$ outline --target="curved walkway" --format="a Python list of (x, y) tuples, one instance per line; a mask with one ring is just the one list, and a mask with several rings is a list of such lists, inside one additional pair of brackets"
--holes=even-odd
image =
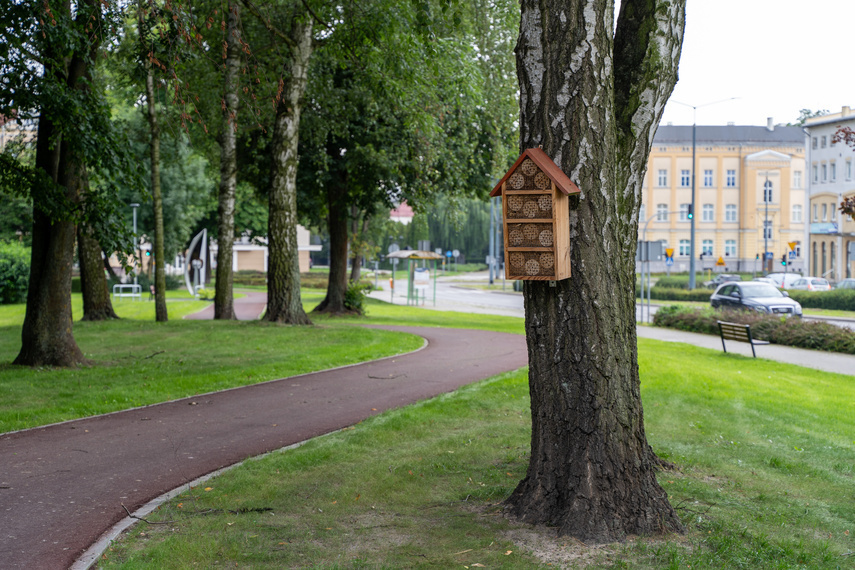
[(239, 461), (343, 428), (388, 409), (403, 406), (527, 364), (527, 353), (524, 336), (481, 331), (410, 327), (380, 327), (420, 335), (427, 340), (425, 349), (401, 356), (249, 386), (0, 436), (0, 568), (67, 569), (100, 535), (126, 516), (124, 504), (131, 512), (155, 498), (201, 476)]
[[(245, 296), (234, 299), (234, 308), (237, 320), (256, 320), (260, 318), (265, 311), (267, 303), (267, 293), (256, 291), (238, 291)], [(192, 320), (211, 320), (214, 316), (214, 303), (195, 313), (185, 316), (185, 319)]]

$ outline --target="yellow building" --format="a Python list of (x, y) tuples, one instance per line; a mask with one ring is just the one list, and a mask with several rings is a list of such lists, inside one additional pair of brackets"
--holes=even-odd
[[(800, 127), (775, 127), (770, 121), (766, 127), (746, 126), (697, 126), (695, 136), (695, 250), (691, 251), (689, 208), (692, 201), (692, 180), (693, 126), (660, 126), (655, 136), (644, 184), (639, 226), (639, 240), (662, 241), (666, 247), (674, 249), (674, 264), (671, 271), (688, 272), (690, 256), (695, 255), (695, 270), (758, 272), (803, 271), (802, 243), (805, 235), (805, 161), (804, 134)], [(651, 264), (652, 271), (663, 271), (665, 266), (663, 260)], [(789, 242), (795, 243), (794, 254), (790, 256)], [(787, 256), (788, 266), (782, 267), (782, 256)], [(768, 252), (765, 268), (762, 262), (764, 251)]]

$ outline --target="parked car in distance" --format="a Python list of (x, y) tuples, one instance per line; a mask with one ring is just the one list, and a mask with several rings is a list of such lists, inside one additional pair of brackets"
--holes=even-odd
[(771, 279), (773, 284), (780, 289), (788, 289), (796, 281), (802, 278), (802, 275), (795, 273), (771, 273), (766, 276), (766, 278)]
[(719, 286), (710, 298), (710, 303), (713, 308), (738, 308), (754, 310), (759, 312), (790, 317), (791, 316), (802, 316), (802, 308), (800, 304), (789, 297), (787, 293), (782, 291), (772, 284), (753, 281), (747, 282), (728, 282)]
[(855, 279), (851, 278), (848, 278), (841, 281), (836, 285), (835, 289), (855, 289)]
[(722, 283), (736, 281), (741, 281), (741, 276), (738, 274), (731, 274), (723, 273), (715, 276), (712, 280), (704, 282), (703, 285), (708, 288), (715, 288)]
[(826, 279), (817, 277), (804, 277), (794, 282), (789, 288), (796, 290), (819, 291), (830, 291), (831, 287), (829, 283)]
[(756, 277), (752, 280), (755, 282), (759, 282), (768, 283), (774, 285), (774, 281), (771, 279), (767, 277)]

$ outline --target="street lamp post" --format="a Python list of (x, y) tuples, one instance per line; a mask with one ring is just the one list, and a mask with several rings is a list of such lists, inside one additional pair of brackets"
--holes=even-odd
[(696, 112), (698, 108), (712, 105), (736, 99), (737, 97), (730, 98), (712, 102), (701, 105), (691, 105), (673, 100), (674, 103), (693, 108), (692, 141), (692, 158), (691, 181), (691, 199), (690, 206), (692, 214), (690, 221), (690, 251), (689, 284), (688, 289), (693, 290), (696, 284), (695, 269), (695, 260), (694, 256), (695, 248), (695, 222), (694, 215), (695, 211), (696, 165)]
[[(137, 210), (140, 205), (139, 203), (131, 203), (130, 205), (133, 211), (133, 239), (134, 257), (136, 260), (137, 252)], [(138, 285), (138, 279), (136, 269), (134, 272), (134, 285)]]

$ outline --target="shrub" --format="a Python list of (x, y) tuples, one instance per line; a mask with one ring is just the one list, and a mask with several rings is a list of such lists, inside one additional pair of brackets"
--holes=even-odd
[(240, 270), (233, 274), (233, 285), (256, 286), (264, 286), (267, 282), (267, 277), (265, 272), (253, 270)]
[[(709, 302), (712, 291), (708, 289), (696, 289), (692, 290), (667, 287), (660, 287), (657, 282), (657, 285), (652, 287), (650, 291), (650, 298), (658, 300), (681, 301), (690, 301)], [(637, 296), (641, 294), (640, 289), (637, 289)], [(647, 294), (645, 290), (645, 299)]]
[(810, 308), (851, 311), (855, 311), (855, 290), (849, 289), (839, 289), (825, 292), (816, 292), (797, 290), (789, 290), (787, 291), (790, 296), (801, 304), (803, 308)]
[(25, 302), (28, 288), (30, 267), (30, 250), (17, 242), (0, 242), (0, 304), (8, 304)]
[(689, 275), (678, 275), (676, 276), (672, 276), (660, 277), (655, 283), (654, 287), (674, 289), (688, 289), (689, 279)]
[(753, 335), (757, 338), (776, 344), (801, 348), (855, 354), (855, 332), (822, 321), (807, 321), (797, 318), (778, 317), (758, 312), (728, 309), (716, 310), (711, 308), (699, 309), (689, 307), (669, 306), (660, 308), (653, 317), (654, 325), (694, 332), (718, 335), (719, 331), (716, 321), (720, 320), (751, 325)]
[(358, 283), (350, 282), (345, 293), (344, 305), (347, 310), (355, 312), (360, 315), (364, 315), (365, 307), (365, 300), (367, 296), (367, 292), (371, 290), (371, 285), (366, 286), (366, 283)]
[(215, 291), (210, 289), (200, 288), (198, 292), (200, 299), (205, 300), (213, 300), (215, 295)]

